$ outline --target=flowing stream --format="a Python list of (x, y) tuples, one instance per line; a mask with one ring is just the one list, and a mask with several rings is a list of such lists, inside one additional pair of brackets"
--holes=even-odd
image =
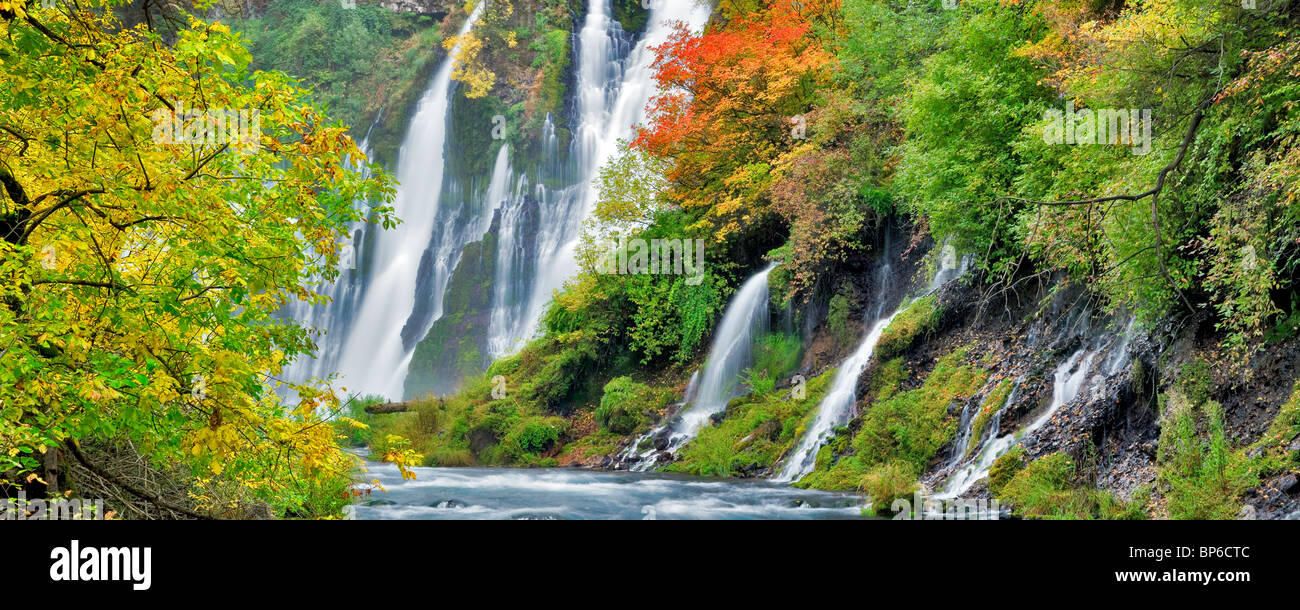
[(655, 473), (592, 471), (568, 468), (532, 469), (496, 468), (413, 468), (418, 478), (404, 481), (394, 465), (368, 462), (366, 479), (377, 478), (388, 492), (378, 492), (353, 507), (356, 519), (796, 519), (863, 519), (864, 498), (856, 494), (802, 490), (762, 480), (726, 480)]

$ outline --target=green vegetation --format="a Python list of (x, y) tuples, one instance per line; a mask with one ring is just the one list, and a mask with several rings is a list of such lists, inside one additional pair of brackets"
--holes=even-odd
[(802, 343), (797, 335), (781, 333), (769, 333), (761, 335), (754, 343), (754, 365), (744, 372), (745, 382), (752, 393), (759, 395), (769, 394), (775, 389), (776, 385), (798, 366), (802, 352)]
[(593, 415), (603, 430), (625, 435), (641, 431), (651, 422), (656, 420), (664, 407), (670, 403), (673, 397), (669, 390), (652, 388), (644, 384), (633, 381), (630, 377), (622, 376), (613, 379), (605, 385), (600, 404)]
[(957, 430), (958, 420), (947, 412), (954, 400), (966, 398), (978, 391), (987, 378), (987, 372), (972, 365), (963, 364), (969, 348), (960, 348), (940, 358), (919, 389), (897, 392), (884, 391), (885, 398), (876, 400), (859, 418), (857, 428), (849, 443), (853, 453), (830, 463), (824, 463), (820, 454), (816, 469), (796, 484), (803, 487), (842, 490), (862, 490), (868, 482), (879, 489), (903, 490), (896, 482), (903, 473), (910, 472), (913, 479), (921, 473), (943, 445), (951, 441)]
[(853, 344), (854, 337), (849, 324), (851, 290), (849, 284), (845, 283), (837, 293), (830, 299), (826, 320), (826, 324), (831, 334), (836, 340), (839, 347), (843, 348)]
[(678, 460), (666, 468), (673, 471), (715, 476), (732, 476), (769, 468), (792, 448), (825, 392), (835, 370), (831, 370), (807, 382), (804, 399), (797, 400), (787, 391), (753, 394), (733, 400), (727, 407), (725, 418), (717, 425), (701, 429), (697, 437), (682, 449)]
[(405, 127), (407, 110), (413, 106), (435, 65), (441, 40), (438, 24), (431, 17), (391, 12), (375, 4), (358, 3), (354, 9), (344, 9), (339, 2), (312, 0), (281, 0), (267, 5), (265, 12), (255, 18), (230, 20), (230, 26), (246, 38), (257, 69), (282, 71), (300, 79), (311, 91), (311, 98), (352, 129), (350, 134), (359, 141), (377, 118), (382, 121), (370, 135), (376, 159), (389, 164), (394, 161)]
[[(1052, 519), (1145, 519), (1142, 507), (1144, 503), (1143, 493), (1130, 502), (1121, 502), (1107, 492), (1096, 489), (1094, 484), (1078, 480), (1074, 462), (1065, 453), (1056, 452), (1035, 460), (1024, 466), (1005, 483), (1000, 485), (999, 498), (1011, 503), (1016, 513), (1026, 517)], [(992, 471), (989, 482), (992, 487)]]
[(987, 395), (981, 404), (980, 409), (971, 425), (970, 434), (970, 445), (968, 449), (968, 454), (976, 449), (984, 435), (985, 429), (992, 416), (1005, 405), (1007, 400), (1015, 386), (1013, 380), (1007, 379), (1001, 382), (991, 391)]
[(991, 495), (997, 497), (1001, 495), (1004, 487), (1025, 467), (1024, 448), (1020, 445), (1015, 445), (1005, 453), (995, 459), (988, 472), (986, 483)]
[(931, 332), (937, 327), (941, 314), (941, 308), (937, 305), (937, 296), (929, 295), (915, 300), (895, 316), (882, 333), (875, 349), (875, 354), (882, 359), (892, 358), (903, 353), (922, 334)]
[(911, 499), (919, 487), (917, 482), (918, 472), (907, 462), (894, 460), (874, 467), (862, 476), (860, 488), (871, 500), (871, 508), (874, 513), (879, 514), (890, 508), (895, 499)]
[(1221, 407), (1213, 401), (1194, 403), (1179, 390), (1171, 390), (1164, 398), (1158, 454), (1160, 490), (1166, 499), (1169, 516), (1176, 519), (1233, 519), (1241, 508), (1239, 498), (1244, 491), (1258, 482), (1260, 467), (1247, 457), (1244, 450), (1233, 450), (1226, 444)]

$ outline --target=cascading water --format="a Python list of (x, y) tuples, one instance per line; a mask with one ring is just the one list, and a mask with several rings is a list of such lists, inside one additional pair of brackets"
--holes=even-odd
[(872, 327), (855, 352), (844, 362), (836, 373), (832, 386), (819, 405), (817, 415), (802, 437), (800, 443), (775, 479), (781, 482), (794, 482), (813, 470), (815, 463), (816, 453), (835, 427), (846, 423), (856, 400), (856, 389), (860, 375), (870, 361), (882, 333), (898, 312), (879, 320)]
[[(836, 427), (845, 424), (851, 416), (857, 398), (856, 391), (861, 375), (871, 360), (880, 337), (891, 321), (913, 301), (906, 302), (887, 317), (881, 318), (891, 269), (889, 262), (889, 246), (887, 242), (881, 258), (877, 319), (852, 355), (840, 366), (830, 388), (818, 406), (817, 413), (811, 425), (807, 428), (794, 452), (786, 460), (775, 481), (795, 482), (813, 470), (817, 452)], [(940, 252), (937, 269), (922, 296), (933, 292), (948, 282), (964, 274), (970, 267), (970, 257), (957, 257), (954, 249), (946, 243)]]
[[(935, 498), (944, 499), (955, 498), (966, 492), (974, 483), (987, 476), (989, 469), (997, 458), (1004, 454), (1020, 439), (1026, 437), (1045, 424), (1060, 407), (1077, 397), (1084, 385), (1098, 352), (1094, 350), (1079, 349), (1055, 369), (1052, 400), (1045, 412), (1036, 419), (1016, 432), (991, 439), (974, 459), (950, 476)], [(1002, 411), (1000, 410), (989, 425), (994, 432), (999, 429)]]
[[(442, 186), (448, 112), (450, 105), (452, 59), (458, 51), (458, 46), (442, 61), (430, 85), (421, 98), (400, 152), (397, 173), (399, 185), (393, 205), (396, 216), (403, 221), (396, 229), (375, 232), (375, 242), (370, 250), (372, 258), (360, 306), (352, 317), (352, 326), (334, 364), (340, 374), (341, 384), (353, 393), (400, 397), (410, 351), (403, 343), (399, 330), (416, 305), (416, 287), (420, 261), (433, 232)], [(483, 11), (480, 3), (459, 30), (461, 34), (468, 32)]]
[[(695, 436), (712, 415), (723, 410), (731, 399), (738, 395), (741, 389), (743, 372), (753, 364), (753, 346), (760, 333), (768, 329), (769, 288), (768, 276), (776, 265), (772, 264), (745, 281), (730, 302), (716, 332), (697, 387), (693, 378), (687, 394), (695, 394), (685, 409), (666, 424), (652, 431), (634, 443), (624, 456), (625, 461), (637, 458), (633, 470), (643, 470), (652, 466), (659, 451), (674, 453)], [(637, 452), (642, 441), (666, 436), (667, 444)]]
[[(328, 297), (328, 302), (314, 306), (302, 301), (292, 301), (281, 314), (300, 323), (307, 328), (322, 328), (345, 336), (351, 325), (352, 313), (359, 303), (362, 292), (359, 282), (354, 281), (357, 274), (359, 253), (364, 251), (366, 234), (364, 221), (359, 221), (352, 224), (348, 232), (351, 239), (340, 253), (340, 274), (333, 282), (323, 283), (315, 289), (317, 293)], [(337, 360), (342, 346), (338, 341), (321, 341), (319, 350), (314, 358), (298, 358), (284, 371), (284, 379), (292, 381), (302, 381), (314, 378), (323, 378), (334, 372), (329, 366)], [(366, 135), (358, 145), (358, 149), (368, 158), (371, 154), (368, 130)], [(358, 163), (354, 170), (366, 177), (369, 173), (368, 166)]]
[[(368, 230), (364, 282), (352, 282), (338, 288), (354, 296), (346, 311), (332, 305), (325, 326), (333, 339), (323, 343), (317, 361), (303, 367), (298, 378), (338, 371), (341, 385), (354, 394), (378, 394), (395, 400), (410, 392), (427, 391), (427, 385), (454, 387), (456, 379), (429, 379), (427, 372), (414, 389), (406, 378), (415, 348), (442, 315), (448, 284), (467, 244), (482, 239), (496, 222), (495, 266), (486, 336), (476, 338), (492, 358), (515, 352), (534, 333), (552, 293), (577, 271), (573, 253), (594, 197), (593, 177), (644, 117), (644, 109), (653, 90), (651, 47), (666, 42), (678, 20), (697, 31), (708, 21), (709, 6), (690, 0), (663, 0), (650, 9), (647, 30), (635, 45), (611, 14), (609, 0), (592, 0), (575, 42), (575, 77), (573, 128), (567, 158), (560, 155), (556, 124), (548, 115), (540, 143), (544, 161), (530, 172), (511, 168), (509, 147), (501, 145), (485, 189), (476, 175), (464, 186), (448, 173), (446, 153), (457, 150), (455, 127), (450, 120), (454, 87), (451, 59), (443, 60), (420, 101), (399, 154), (395, 215), (403, 221), (395, 230)], [(468, 33), (484, 9), (479, 5), (460, 30)]]
[[(550, 191), (539, 183), (531, 196), (516, 200), (502, 214), (502, 234), (516, 235), (510, 240), (499, 240), (499, 260), (511, 259), (497, 274), (510, 273), (515, 277), (498, 277), (493, 307), (489, 346), (494, 357), (510, 353), (532, 336), (553, 293), (578, 270), (574, 255), (581, 227), (595, 200), (594, 180), (600, 167), (616, 153), (619, 141), (630, 138), (634, 126), (644, 119), (645, 107), (653, 90), (653, 47), (665, 43), (679, 20), (693, 31), (699, 31), (707, 21), (710, 10), (707, 4), (692, 0), (658, 0), (650, 7), (646, 31), (633, 48), (616, 20), (612, 19), (609, 0), (592, 0), (577, 39), (576, 118), (569, 158), (575, 166), (565, 173), (576, 179), (570, 186)], [(554, 147), (554, 136), (544, 134), (544, 146)], [(528, 259), (520, 260), (519, 252), (529, 251)], [(532, 243), (521, 244), (522, 235)], [(536, 212), (525, 208), (536, 205)]]

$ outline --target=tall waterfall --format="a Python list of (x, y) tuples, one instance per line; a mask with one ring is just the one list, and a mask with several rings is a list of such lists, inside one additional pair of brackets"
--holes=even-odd
[[(545, 160), (531, 171), (512, 167), (509, 145), (499, 146), (490, 177), (470, 175), (471, 184), (460, 184), (447, 170), (448, 155), (456, 153), (457, 126), (451, 120), (455, 85), (450, 76), (458, 46), (439, 65), (412, 118), (398, 157), (395, 215), (403, 221), (394, 231), (365, 226), (356, 234), (359, 272), (346, 273), (328, 292), (336, 301), (319, 312), (289, 310), (289, 316), (328, 330), (316, 360), (296, 363), (289, 375), (298, 379), (338, 372), (349, 394), (379, 394), (396, 400), (408, 392), (407, 374), (415, 348), (441, 316), (448, 284), (467, 245), (495, 230), (495, 254), (487, 329), (475, 337), (492, 358), (515, 352), (534, 334), (554, 291), (576, 272), (574, 252), (583, 222), (594, 202), (593, 177), (644, 117), (644, 109), (653, 90), (651, 47), (666, 42), (677, 20), (698, 32), (708, 20), (709, 6), (692, 0), (662, 0), (650, 8), (647, 29), (636, 43), (611, 16), (610, 0), (592, 0), (575, 39), (575, 83), (568, 155), (560, 155), (555, 118), (547, 116), (540, 144)], [(483, 12), (479, 4), (460, 29), (461, 35), (469, 31)]]
[[(577, 180), (569, 186), (551, 192), (539, 184), (533, 194), (538, 206), (535, 235), (529, 235), (526, 197), (513, 201), (503, 210), (501, 234), (514, 236), (498, 240), (498, 260), (508, 262), (498, 266), (489, 344), (493, 357), (511, 353), (533, 335), (553, 294), (578, 268), (574, 256), (582, 225), (596, 198), (594, 181), (600, 167), (617, 152), (618, 141), (629, 139), (635, 125), (643, 121), (647, 102), (654, 90), (652, 67), (654, 56), (651, 47), (666, 43), (678, 20), (697, 32), (706, 24), (711, 9), (697, 0), (658, 0), (650, 7), (646, 31), (632, 48), (618, 22), (611, 17), (610, 0), (590, 0), (588, 11), (577, 37), (576, 86), (574, 97), (577, 112), (569, 158), (574, 165), (567, 173)], [(542, 144), (554, 147), (552, 136)], [(532, 239), (530, 244), (522, 244), (519, 238)]]
[[(395, 229), (367, 231), (367, 238), (374, 242), (354, 251), (367, 253), (367, 260), (359, 262), (368, 271), (363, 285), (347, 285), (344, 289), (358, 292), (360, 301), (343, 313), (348, 323), (327, 325), (329, 331), (346, 332), (346, 337), (328, 337), (315, 362), (308, 365), (314, 374), (321, 374), (325, 368), (340, 372), (340, 384), (353, 393), (399, 397), (410, 348), (403, 342), (401, 328), (417, 305), (416, 287), (422, 259), (434, 230), (442, 189), (448, 111), (450, 106), (452, 59), (458, 48), (443, 60), (419, 102), (401, 149), (396, 174), (399, 184), (393, 205), (396, 216), (403, 221)], [(483, 11), (480, 3), (459, 30), (461, 34), (468, 32)]]
[[(635, 470), (643, 470), (654, 464), (654, 458), (660, 450), (674, 453), (694, 437), (711, 416), (722, 411), (730, 400), (740, 394), (743, 371), (753, 365), (753, 346), (759, 335), (768, 329), (769, 292), (768, 276), (776, 264), (771, 264), (745, 281), (730, 302), (715, 332), (707, 359), (697, 386), (694, 376), (687, 391), (689, 403), (685, 410), (665, 424), (644, 436), (631, 446), (623, 458), (627, 460), (636, 456)], [(640, 443), (645, 439), (666, 437), (667, 445), (638, 452)]]

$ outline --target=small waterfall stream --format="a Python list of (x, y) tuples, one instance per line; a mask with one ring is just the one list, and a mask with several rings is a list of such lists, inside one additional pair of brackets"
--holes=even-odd
[[(1018, 440), (1031, 434), (1049, 420), (1056, 410), (1079, 395), (1098, 352), (1080, 348), (1057, 367), (1054, 374), (1053, 393), (1051, 402), (1043, 414), (1033, 421), (1015, 432), (991, 439), (974, 459), (951, 475), (936, 497), (940, 499), (954, 498), (964, 493), (977, 481), (987, 476), (989, 469), (997, 458), (1006, 453)], [(1000, 409), (988, 426), (991, 431), (998, 431), (1004, 409)]]
[[(716, 332), (697, 387), (694, 376), (688, 389), (687, 407), (668, 422), (637, 440), (623, 456), (624, 460), (634, 462), (633, 470), (645, 470), (654, 464), (659, 451), (674, 453), (691, 440), (713, 415), (725, 409), (728, 402), (742, 391), (742, 373), (753, 364), (753, 346), (759, 335), (768, 329), (769, 290), (768, 277), (776, 264), (770, 264), (765, 268), (745, 281), (730, 302)], [(642, 451), (638, 448), (644, 440), (667, 436), (667, 446), (653, 447)]]
[[(880, 259), (882, 259), (876, 320), (852, 355), (842, 363), (834, 378), (832, 385), (818, 406), (815, 418), (805, 431), (796, 448), (786, 460), (775, 481), (794, 482), (814, 470), (817, 453), (836, 427), (848, 423), (856, 403), (859, 379), (874, 355), (875, 348), (881, 336), (892, 320), (916, 300), (907, 301), (887, 317), (882, 317), (890, 271), (888, 242)], [(969, 269), (971, 257), (957, 257), (952, 246), (945, 244), (941, 249), (937, 268), (926, 289), (920, 296), (932, 293), (948, 282), (961, 276)]]

